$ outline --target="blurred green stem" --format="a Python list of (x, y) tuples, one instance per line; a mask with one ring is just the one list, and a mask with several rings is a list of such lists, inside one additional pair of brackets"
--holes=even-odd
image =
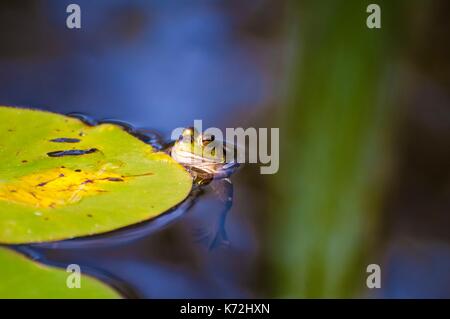
[(289, 71), (289, 90), (287, 107), (282, 126), (282, 152), (277, 187), (284, 190), (274, 210), (282, 212), (273, 216), (276, 234), (273, 249), (277, 257), (276, 268), (277, 297), (344, 297), (353, 296), (364, 289), (367, 263), (382, 261), (376, 260), (365, 263), (364, 256), (372, 247), (372, 237), (381, 199), (384, 173), (388, 170), (385, 161), (388, 151), (385, 142), (389, 132), (393, 75), (390, 71), (391, 59), (391, 18), (394, 6), (387, 1), (376, 1), (382, 8), (382, 29), (368, 29), (366, 25), (366, 7), (371, 2), (347, 0), (343, 1), (304, 1), (300, 6), (297, 1), (292, 1), (289, 8), (290, 20), (290, 39), (293, 44), (293, 58)]

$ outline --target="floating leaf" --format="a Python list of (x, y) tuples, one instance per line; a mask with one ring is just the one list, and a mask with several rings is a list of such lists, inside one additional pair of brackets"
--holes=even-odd
[(4, 248), (0, 248), (0, 262), (1, 266), (0, 279), (0, 298), (61, 298), (65, 299), (72, 298), (96, 298), (100, 299), (109, 298), (120, 298), (120, 295), (113, 289), (93, 278), (83, 274), (81, 268), (80, 288), (69, 288), (67, 284), (68, 279), (71, 284), (69, 276), (74, 275), (65, 271), (66, 270), (46, 266), (36, 263), (10, 250)]
[(118, 126), (111, 124), (103, 124), (96, 126), (90, 126), (76, 119), (48, 112), (0, 106), (0, 243), (27, 243), (59, 240), (106, 232), (155, 217), (175, 206), (186, 198), (191, 189), (192, 183), (191, 176), (167, 154), (156, 151)]

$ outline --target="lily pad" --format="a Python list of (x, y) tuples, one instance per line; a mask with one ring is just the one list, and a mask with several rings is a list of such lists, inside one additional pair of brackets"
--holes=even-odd
[(109, 124), (90, 126), (77, 119), (42, 111), (0, 106), (0, 243), (28, 243), (60, 240), (106, 232), (156, 217), (184, 200), (190, 192), (192, 185), (192, 179), (188, 172), (168, 155), (162, 152), (155, 151), (152, 147), (124, 131), (120, 126)]
[(103, 299), (120, 298), (120, 296), (115, 290), (93, 278), (83, 274), (81, 269), (80, 288), (69, 288), (67, 284), (68, 279), (73, 274), (69, 273), (62, 269), (45, 266), (32, 261), (8, 249), (0, 248), (0, 263), (2, 266), (0, 274), (0, 299), (11, 298), (60, 298), (64, 299), (75, 298), (94, 298)]

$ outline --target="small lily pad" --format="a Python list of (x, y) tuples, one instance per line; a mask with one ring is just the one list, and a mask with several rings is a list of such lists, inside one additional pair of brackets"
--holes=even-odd
[(0, 279), (0, 299), (27, 298), (40, 298), (38, 299), (57, 298), (65, 299), (74, 298), (88, 298), (105, 299), (120, 298), (120, 296), (115, 290), (93, 278), (83, 274), (81, 268), (80, 287), (69, 288), (67, 284), (68, 278), (73, 274), (57, 268), (45, 266), (32, 261), (23, 256), (8, 249), (0, 248), (0, 262), (1, 266)]
[(0, 243), (28, 243), (52, 241), (102, 233), (153, 218), (175, 206), (186, 198), (192, 188), (192, 179), (188, 172), (168, 155), (162, 152), (155, 151), (152, 147), (124, 131), (120, 126), (109, 124), (90, 126), (77, 119), (57, 114), (41, 111), (0, 106)]

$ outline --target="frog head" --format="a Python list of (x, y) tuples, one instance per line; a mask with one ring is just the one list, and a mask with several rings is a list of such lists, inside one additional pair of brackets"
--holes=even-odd
[(225, 163), (225, 154), (221, 148), (218, 152), (218, 145), (222, 147), (220, 143), (210, 144), (215, 141), (214, 135), (207, 135), (199, 133), (194, 127), (190, 127), (185, 129), (184, 129), (178, 140), (174, 144), (171, 151), (171, 156), (183, 165), (199, 165), (202, 163), (218, 164)]

